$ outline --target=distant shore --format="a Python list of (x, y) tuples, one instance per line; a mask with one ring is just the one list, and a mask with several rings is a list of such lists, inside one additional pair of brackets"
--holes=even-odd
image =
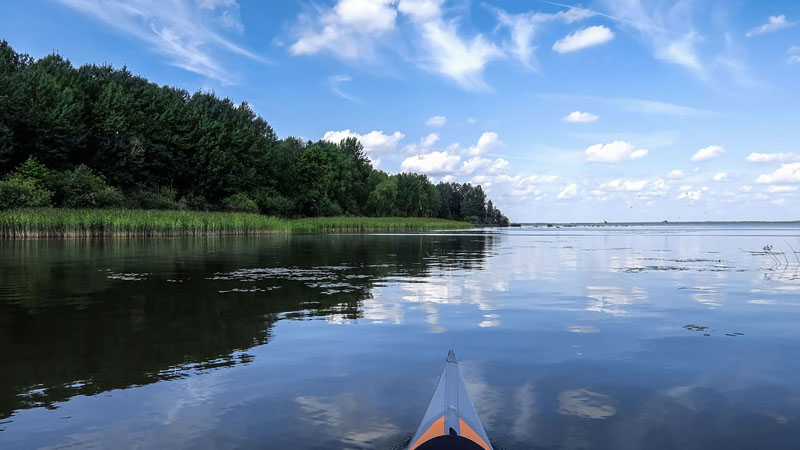
[(81, 209), (80, 209), (43, 208), (0, 211), (0, 238), (10, 239), (41, 238), (171, 236), (244, 235), (308, 232), (358, 232), (443, 230), (464, 229), (472, 227), (471, 223), (434, 218), (410, 217), (353, 217), (347, 216), (286, 219), (256, 214), (170, 210)]
[(554, 227), (601, 227), (605, 226), (609, 227), (642, 226), (681, 226), (704, 225), (795, 225), (800, 226), (800, 220), (790, 221), (762, 221), (745, 220), (741, 221), (677, 221), (673, 222), (669, 221), (651, 222), (571, 222), (567, 223), (555, 222), (513, 223), (512, 226)]

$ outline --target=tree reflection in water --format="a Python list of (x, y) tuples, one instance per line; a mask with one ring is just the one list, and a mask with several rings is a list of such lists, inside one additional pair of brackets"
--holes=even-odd
[(280, 320), (324, 318), (330, 321), (349, 321), (364, 317), (363, 303), (371, 299), (373, 287), (391, 277), (423, 277), (432, 269), (480, 269), (492, 247), (492, 234), (379, 236), (325, 235), (127, 240), (37, 240), (0, 242), (1, 271), (0, 332), (0, 418), (9, 417), (15, 410), (40, 406), (51, 408), (75, 395), (85, 395), (183, 377), (191, 374), (250, 362), (252, 358), (247, 349), (270, 342), (275, 323)]

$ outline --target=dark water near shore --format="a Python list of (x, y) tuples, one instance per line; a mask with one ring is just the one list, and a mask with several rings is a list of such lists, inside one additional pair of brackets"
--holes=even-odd
[[(732, 226), (534, 228), (406, 235), (303, 235), (196, 239), (0, 241), (0, 448), (211, 448), (382, 449), (414, 432), (425, 409), (449, 348), (456, 349), (469, 390), (489, 436), (507, 449), (795, 449), (800, 447), (800, 267), (791, 249), (800, 250), (798, 226)], [(786, 253), (772, 256), (761, 249), (768, 244)]]

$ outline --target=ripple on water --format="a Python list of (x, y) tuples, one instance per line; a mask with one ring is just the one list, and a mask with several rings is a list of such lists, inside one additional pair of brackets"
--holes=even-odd
[(120, 273), (110, 272), (107, 276), (108, 279), (124, 281), (143, 281), (147, 279), (152, 274), (148, 273)]
[(322, 266), (309, 269), (275, 267), (277, 268), (260, 268), (242, 269), (231, 272), (223, 273), (215, 273), (213, 277), (205, 278), (209, 280), (240, 281), (256, 281), (266, 279), (285, 279), (305, 281), (316, 281), (334, 279), (338, 277), (337, 273), (341, 271), (351, 269), (349, 266)]
[(218, 293), (244, 293), (265, 292), (270, 291), (281, 288), (281, 286), (269, 286), (261, 288), (259, 287), (245, 288), (247, 289), (239, 288), (235, 288), (228, 290), (219, 290)]
[[(250, 283), (266, 280), (285, 280), (301, 282), (310, 289), (319, 289), (321, 295), (330, 295), (354, 292), (360, 287), (345, 280), (366, 280), (374, 277), (369, 274), (348, 274), (343, 272), (349, 270), (357, 270), (361, 268), (344, 265), (340, 266), (319, 266), (312, 268), (258, 268), (242, 269), (226, 273), (219, 272), (205, 279), (215, 281), (234, 281)], [(260, 286), (256, 287), (227, 289), (218, 291), (222, 293), (248, 293), (267, 292), (278, 288), (281, 286), (271, 286), (265, 287)]]

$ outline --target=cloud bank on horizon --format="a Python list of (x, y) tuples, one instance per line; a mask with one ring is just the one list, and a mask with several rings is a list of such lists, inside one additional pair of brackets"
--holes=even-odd
[[(800, 109), (800, 26), (800, 3), (772, 1), (736, 5), (718, 2), (651, 2), (643, 0), (593, 0), (583, 3), (446, 0), (327, 0), (311, 2), (241, 3), (235, 0), (56, 0), (45, 10), (20, 0), (0, 5), (0, 26), (10, 44), (39, 58), (56, 48), (74, 61), (128, 65), (134, 73), (191, 91), (201, 89), (248, 102), (282, 134), (335, 141), (348, 137), (359, 137), (372, 164), (388, 172), (415, 171), (436, 180), (481, 183), (491, 199), (514, 221), (537, 221), (797, 219), (800, 179)], [(54, 18), (63, 16), (72, 26), (50, 27)]]

